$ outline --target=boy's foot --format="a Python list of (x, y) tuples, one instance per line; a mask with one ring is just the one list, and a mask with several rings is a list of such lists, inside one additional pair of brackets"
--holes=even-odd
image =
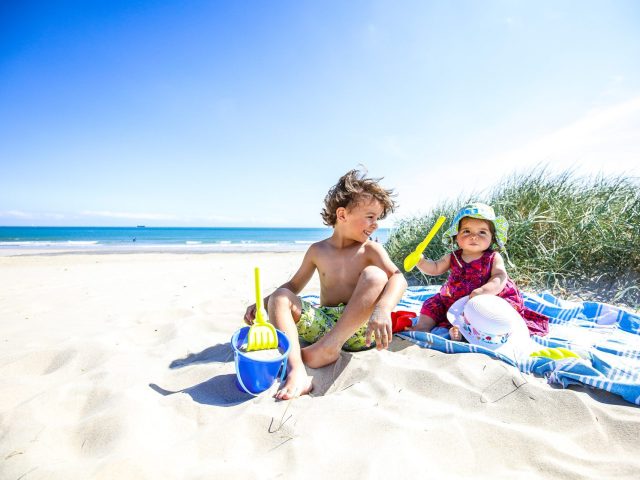
[(320, 368), (335, 362), (340, 356), (340, 349), (336, 350), (325, 348), (322, 344), (322, 340), (321, 340), (311, 345), (306, 347), (301, 350), (302, 357), (304, 364), (312, 368)]
[(449, 332), (451, 340), (456, 341), (460, 341), (462, 340), (462, 336), (460, 332), (458, 327), (455, 326), (450, 328)]
[(312, 377), (307, 375), (305, 370), (303, 367), (299, 374), (291, 370), (283, 386), (278, 390), (274, 397), (279, 400), (286, 400), (298, 397), (310, 393), (313, 387), (312, 384)]

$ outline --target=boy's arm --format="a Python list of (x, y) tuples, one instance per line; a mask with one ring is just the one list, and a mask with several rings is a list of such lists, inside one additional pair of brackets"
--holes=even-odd
[[(373, 264), (381, 268), (387, 275), (388, 281), (379, 299), (369, 320), (365, 336), (368, 347), (375, 338), (378, 351), (387, 348), (392, 338), (391, 312), (399, 302), (407, 287), (406, 280), (396, 265), (392, 262), (387, 253), (381, 245), (370, 242), (372, 244)], [(382, 334), (386, 331), (386, 335)]]
[[(279, 288), (285, 288), (297, 295), (307, 284), (312, 277), (316, 267), (313, 259), (315, 249), (313, 244), (307, 251), (300, 266), (297, 271), (290, 280), (281, 285)], [(244, 318), (245, 323), (251, 324), (255, 318), (256, 312), (256, 304), (254, 303), (247, 308)], [(271, 294), (263, 298), (263, 305), (267, 308)]]
[(490, 279), (482, 286), (472, 291), (469, 297), (472, 298), (477, 295), (483, 294), (496, 295), (502, 291), (507, 281), (508, 277), (504, 263), (504, 261), (499, 253), (497, 251), (494, 257)]
[(433, 260), (422, 257), (421, 258), (417, 265), (418, 269), (422, 272), (426, 274), (434, 276), (442, 274), (449, 270), (450, 264), (451, 254), (446, 254), (438, 260)]
[[(296, 295), (301, 292), (303, 288), (307, 285), (316, 269), (316, 265), (313, 259), (314, 257), (314, 246), (312, 245), (307, 251), (300, 266), (297, 271), (290, 280), (281, 285), (279, 288), (285, 288), (291, 291)], [(265, 298), (265, 305), (269, 304), (268, 303), (269, 296)]]

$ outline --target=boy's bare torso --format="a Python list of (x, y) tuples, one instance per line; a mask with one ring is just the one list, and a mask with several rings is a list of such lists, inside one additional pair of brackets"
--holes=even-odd
[(373, 264), (372, 256), (368, 254), (367, 243), (361, 243), (355, 242), (351, 245), (340, 248), (335, 246), (327, 239), (316, 244), (312, 247), (314, 250), (312, 259), (317, 269), (320, 279), (321, 290), (320, 295), (320, 303), (324, 306), (335, 306), (348, 303), (354, 291), (361, 273), (365, 267)]

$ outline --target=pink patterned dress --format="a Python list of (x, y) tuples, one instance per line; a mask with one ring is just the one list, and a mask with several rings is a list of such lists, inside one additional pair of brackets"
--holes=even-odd
[[(436, 326), (447, 327), (451, 326), (446, 317), (446, 313), (453, 303), (460, 298), (469, 294), (486, 283), (490, 278), (495, 252), (489, 249), (478, 259), (468, 263), (462, 260), (462, 250), (453, 251), (450, 266), (450, 275), (438, 294), (426, 300), (423, 304), (420, 313), (428, 316), (436, 321)], [(503, 290), (497, 295), (510, 303), (524, 319), (531, 335), (543, 336), (547, 334), (549, 318), (526, 307), (521, 294), (512, 280), (508, 278)]]

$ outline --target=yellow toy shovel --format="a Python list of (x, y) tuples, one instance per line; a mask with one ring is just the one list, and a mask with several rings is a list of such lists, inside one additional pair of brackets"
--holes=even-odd
[(537, 351), (530, 354), (531, 357), (544, 357), (549, 358), (553, 360), (558, 360), (568, 358), (580, 358), (580, 356), (574, 352), (570, 350), (563, 347), (556, 347), (554, 348), (548, 348)]
[(447, 217), (440, 216), (423, 241), (416, 247), (414, 251), (409, 254), (404, 260), (404, 268), (406, 272), (410, 271), (417, 265), (420, 260), (422, 254), (432, 239), (445, 221)]
[(247, 337), (247, 351), (271, 349), (278, 347), (278, 339), (275, 327), (266, 321), (264, 317), (264, 311), (262, 303), (262, 298), (260, 286), (260, 271), (258, 267), (254, 267), (255, 277), (256, 303), (256, 315), (254, 323), (250, 328)]

